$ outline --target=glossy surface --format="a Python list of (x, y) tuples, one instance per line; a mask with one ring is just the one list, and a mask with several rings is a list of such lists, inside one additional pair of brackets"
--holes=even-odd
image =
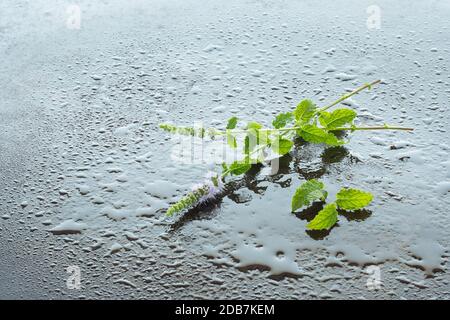
[[(81, 15), (80, 29), (69, 27), (66, 1), (2, 1), (0, 8), (0, 188), (0, 298), (272, 298), (276, 299), (325, 298), (449, 298), (449, 213), (450, 168), (448, 139), (450, 90), (448, 2), (379, 1), (381, 12), (381, 29), (367, 29), (367, 1), (347, 1), (346, 7), (331, 1), (317, 2), (215, 1), (80, 1)], [(322, 106), (361, 84), (381, 77), (382, 84), (351, 99), (347, 104), (358, 111), (360, 124), (396, 124), (415, 127), (415, 132), (354, 132), (344, 149), (297, 143), (296, 150), (281, 159), (278, 174), (267, 175), (269, 169), (256, 167), (248, 174), (227, 184), (223, 199), (171, 219), (164, 218), (164, 210), (202, 179), (211, 166), (207, 163), (187, 164), (173, 156), (177, 140), (157, 128), (161, 121), (187, 125), (200, 121), (206, 126), (224, 126), (231, 115), (269, 125), (276, 113), (287, 111), (305, 97)], [(290, 213), (290, 200), (295, 190), (305, 179), (318, 178), (326, 184), (330, 200), (343, 185), (373, 192), (375, 199), (366, 211), (344, 216), (330, 232), (305, 232), (305, 226), (322, 205), (296, 215)], [(66, 285), (67, 266), (80, 266), (82, 290), (69, 290)], [(378, 290), (367, 289), (367, 265), (380, 266), (382, 288)]]

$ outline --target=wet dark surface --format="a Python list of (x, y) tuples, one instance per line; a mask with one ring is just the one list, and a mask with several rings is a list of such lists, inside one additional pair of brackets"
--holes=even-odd
[[(448, 140), (450, 87), (449, 78), (449, 3), (441, 1), (378, 3), (381, 9), (381, 29), (367, 29), (367, 1), (347, 1), (346, 7), (329, 0), (319, 6), (315, 1), (270, 2), (260, 1), (207, 1), (129, 1), (79, 2), (82, 11), (80, 29), (69, 29), (66, 24), (68, 3), (61, 1), (2, 1), (0, 8), (0, 186), (0, 298), (258, 298), (289, 299), (318, 298), (450, 298), (448, 268), (450, 166)], [(221, 199), (189, 211), (182, 217), (164, 218), (164, 210), (204, 177), (211, 166), (207, 163), (185, 164), (172, 157), (180, 141), (157, 129), (160, 122), (173, 122), (187, 126), (201, 120), (205, 126), (224, 126), (230, 116), (270, 124), (275, 114), (288, 110), (304, 97), (324, 106), (346, 91), (378, 78), (384, 81), (374, 89), (354, 97), (346, 104), (358, 111), (360, 124), (396, 124), (417, 128), (414, 132), (356, 132), (346, 136), (350, 141), (345, 147), (331, 148), (297, 142), (295, 150), (281, 158), (278, 173), (269, 176), (270, 168), (256, 166), (246, 175), (229, 182)], [(307, 232), (305, 226), (324, 205), (320, 203), (295, 215), (290, 212), (290, 198), (304, 179), (320, 179), (327, 185), (330, 200), (343, 185), (371, 191), (376, 198), (366, 211), (340, 215), (338, 224), (327, 232)], [(67, 266), (78, 266), (81, 271), (81, 290), (67, 289)], [(367, 266), (379, 266), (381, 274), (381, 289), (369, 291)]]

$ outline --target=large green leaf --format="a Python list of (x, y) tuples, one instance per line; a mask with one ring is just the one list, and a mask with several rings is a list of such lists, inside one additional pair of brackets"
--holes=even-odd
[(299, 135), (306, 141), (314, 143), (324, 143), (328, 145), (334, 146), (338, 146), (344, 144), (344, 141), (340, 140), (333, 134), (323, 129), (311, 124), (307, 124), (302, 126), (298, 131), (297, 129), (297, 134)]
[(307, 225), (308, 230), (317, 230), (330, 229), (338, 220), (337, 216), (338, 216), (337, 208), (335, 203), (330, 203), (332, 204), (327, 204), (315, 217), (314, 219), (310, 221)]
[(305, 99), (300, 102), (297, 106), (293, 113), (297, 122), (308, 122), (313, 117), (316, 110), (316, 106), (311, 100)]
[(366, 206), (373, 200), (373, 196), (371, 193), (356, 189), (350, 189), (342, 188), (338, 193), (336, 202), (339, 208), (346, 210), (357, 210), (362, 208)]
[(325, 111), (320, 113), (319, 120), (322, 126), (326, 127), (328, 129), (332, 129), (343, 126), (343, 125), (352, 123), (352, 122), (356, 116), (356, 112), (350, 109), (342, 108), (341, 109), (337, 109), (330, 113)]

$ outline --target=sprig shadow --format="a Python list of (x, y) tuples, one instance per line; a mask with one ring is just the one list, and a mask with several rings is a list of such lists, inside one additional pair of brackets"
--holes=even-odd
[[(269, 182), (278, 185), (283, 188), (291, 187), (291, 179), (283, 179), (286, 174), (291, 174), (295, 173), (299, 175), (304, 179), (320, 179), (327, 171), (329, 166), (347, 160), (348, 164), (360, 161), (355, 157), (353, 157), (345, 147), (335, 147), (327, 148), (317, 156), (317, 150), (320, 146), (306, 143), (300, 139), (296, 139), (295, 144), (296, 148), (289, 154), (287, 154), (278, 159), (277, 173), (270, 175), (260, 175), (261, 169), (264, 167), (260, 164), (255, 164), (247, 173), (240, 177), (227, 182), (224, 191), (221, 196), (212, 202), (198, 205), (192, 208), (180, 216), (170, 227), (169, 232), (175, 232), (191, 221), (205, 219), (213, 219), (220, 210), (220, 208), (223, 198), (227, 197), (235, 203), (240, 204), (251, 201), (252, 197), (251, 193), (262, 195), (266, 192), (267, 186), (261, 186), (261, 182)], [(323, 203), (318, 202), (299, 213), (294, 214), (300, 219), (309, 221), (312, 220), (315, 216), (323, 207)], [(361, 221), (370, 216), (370, 211), (366, 210), (362, 210), (357, 212), (339, 212), (349, 220)], [(322, 231), (306, 230), (306, 233), (312, 238), (316, 240), (320, 240), (326, 237), (334, 227), (340, 226), (337, 223), (332, 229)], [(250, 193), (243, 195), (238, 192), (244, 188), (250, 190)]]

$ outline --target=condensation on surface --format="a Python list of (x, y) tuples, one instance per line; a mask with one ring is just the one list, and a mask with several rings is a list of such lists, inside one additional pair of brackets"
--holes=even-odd
[[(330, 1), (325, 12), (313, 1), (272, 4), (264, 1), (211, 1), (201, 5), (193, 1), (133, 1), (126, 4), (118, 1), (80, 2), (82, 17), (80, 30), (67, 29), (64, 22), (66, 2), (6, 1), (0, 5), (1, 69), (0, 141), (2, 148), (0, 159), (3, 191), (0, 196), (0, 253), (4, 258), (0, 263), (1, 297), (194, 298), (449, 298), (448, 258), (449, 150), (448, 143), (449, 59), (447, 16), (450, 9), (446, 3), (405, 5), (381, 1), (382, 23), (380, 30), (366, 29), (366, 3), (350, 0), (347, 10)], [(229, 116), (270, 124), (275, 114), (289, 110), (305, 97), (323, 105), (360, 84), (382, 78), (382, 84), (354, 97), (344, 104), (358, 111), (360, 124), (395, 124), (416, 127), (415, 132), (354, 132), (343, 149), (297, 143), (295, 150), (280, 160), (279, 173), (270, 176), (268, 167), (258, 168), (229, 183), (222, 199), (169, 220), (163, 215), (167, 207), (204, 178), (213, 156), (190, 165), (173, 156), (177, 141), (157, 128), (160, 122), (224, 127)], [(298, 185), (314, 177), (325, 182), (331, 201), (343, 185), (371, 191), (376, 198), (366, 211), (339, 216), (339, 222), (330, 232), (310, 233), (305, 227), (322, 205), (294, 215), (290, 211), (290, 200)], [(65, 288), (66, 268), (70, 265), (81, 266), (83, 290), (75, 292)], [(382, 289), (367, 290), (367, 266), (377, 265), (382, 273)], [(418, 27), (417, 20), (428, 22)], [(213, 151), (215, 142), (207, 142)]]

